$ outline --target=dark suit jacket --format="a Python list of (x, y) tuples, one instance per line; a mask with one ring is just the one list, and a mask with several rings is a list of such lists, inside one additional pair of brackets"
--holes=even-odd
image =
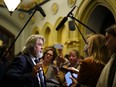
[(96, 84), (100, 75), (102, 70), (104, 66), (103, 64), (97, 63), (92, 59), (90, 58), (85, 58), (82, 62), (80, 66), (80, 69), (77, 80), (78, 82), (79, 83), (84, 85), (93, 86), (91, 87), (96, 87)]
[(16, 57), (11, 64), (8, 69), (4, 78), (3, 85), (2, 87), (39, 87), (39, 83), (37, 77), (33, 78), (32, 75), (32, 68), (34, 65), (29, 55), (25, 54), (23, 54), (21, 55)]

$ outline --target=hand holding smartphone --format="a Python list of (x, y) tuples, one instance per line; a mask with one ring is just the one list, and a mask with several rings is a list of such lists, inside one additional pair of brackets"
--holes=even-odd
[(75, 78), (79, 77), (78, 76), (78, 74), (74, 73), (72, 73), (72, 76)]
[(65, 77), (67, 84), (68, 87), (72, 84), (72, 81), (70, 77), (72, 76), (71, 73), (72, 72), (67, 72), (65, 75)]
[(69, 87), (73, 82), (71, 78), (72, 77), (76, 79), (78, 76), (79, 75), (75, 73), (71, 73), (69, 70), (65, 75), (66, 83), (67, 81), (67, 86)]

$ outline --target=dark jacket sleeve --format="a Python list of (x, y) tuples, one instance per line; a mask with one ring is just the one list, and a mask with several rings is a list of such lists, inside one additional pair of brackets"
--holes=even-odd
[(32, 74), (32, 65), (28, 62), (30, 61), (26, 61), (28, 60), (24, 57), (26, 56), (19, 56), (15, 58), (8, 69), (7, 73), (6, 74), (7, 81), (10, 81), (8, 82), (13, 83), (19, 85), (29, 84), (32, 83), (33, 79), (31, 72)]

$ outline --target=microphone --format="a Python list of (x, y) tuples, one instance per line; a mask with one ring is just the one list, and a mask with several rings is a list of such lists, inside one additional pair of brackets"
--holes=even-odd
[(60, 23), (56, 28), (57, 31), (61, 28), (68, 19), (67, 17), (64, 17)]
[(42, 8), (39, 6), (38, 6), (37, 10), (41, 13), (44, 18), (46, 15)]
[(64, 17), (60, 23), (56, 28), (57, 31), (61, 28), (68, 19), (69, 15), (72, 13), (76, 6), (68, 13), (69, 14), (65, 17)]

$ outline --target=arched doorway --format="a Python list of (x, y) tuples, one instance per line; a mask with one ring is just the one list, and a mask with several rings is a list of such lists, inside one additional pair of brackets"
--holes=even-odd
[[(113, 15), (111, 11), (107, 8), (101, 5), (97, 5), (99, 6), (95, 6), (97, 7), (95, 8), (94, 9), (91, 13), (88, 20), (87, 25), (89, 26), (93, 29), (98, 33), (104, 34), (105, 33), (105, 29), (115, 23), (115, 20)], [(89, 32), (88, 30), (87, 34)]]
[[(9, 59), (13, 59), (14, 58), (14, 47), (16, 47), (13, 45), (13, 42), (15, 40), (15, 36), (10, 32), (6, 29), (4, 27), (0, 26), (0, 41), (2, 41), (2, 44), (0, 44), (0, 46), (2, 46), (5, 45), (8, 48), (8, 51), (6, 51), (6, 53), (4, 55), (5, 58), (8, 53), (10, 58)], [(11, 46), (13, 47), (11, 48)], [(13, 45), (13, 46), (12, 46)]]

